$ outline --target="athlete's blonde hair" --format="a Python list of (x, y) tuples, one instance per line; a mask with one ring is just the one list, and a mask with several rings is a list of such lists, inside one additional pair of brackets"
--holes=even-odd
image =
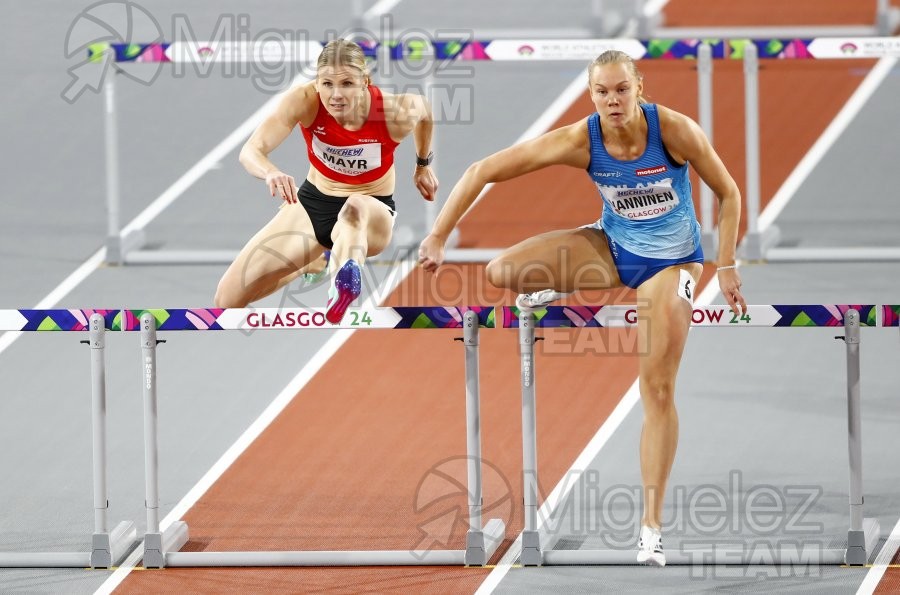
[(368, 84), (369, 80), (369, 72), (366, 63), (365, 55), (361, 47), (353, 41), (342, 39), (334, 39), (326, 44), (318, 58), (317, 65), (317, 69), (326, 66), (348, 66), (359, 70)]
[[(639, 83), (643, 81), (643, 75), (637, 67), (634, 60), (627, 53), (617, 50), (607, 50), (592, 61), (588, 67), (589, 85), (594, 68), (612, 64), (625, 64), (629, 71)], [(649, 103), (642, 95), (638, 95), (638, 103)]]

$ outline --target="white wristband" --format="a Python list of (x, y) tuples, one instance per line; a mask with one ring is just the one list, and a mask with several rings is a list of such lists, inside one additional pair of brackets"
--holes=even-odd
[(721, 266), (717, 267), (717, 271), (725, 270), (728, 269), (736, 269), (737, 267), (737, 265), (727, 265), (725, 266)]

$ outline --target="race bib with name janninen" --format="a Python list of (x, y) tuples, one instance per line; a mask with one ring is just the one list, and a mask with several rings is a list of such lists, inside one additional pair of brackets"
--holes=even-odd
[(357, 175), (377, 169), (381, 166), (381, 143), (369, 143), (347, 146), (334, 146), (323, 142), (315, 135), (312, 141), (314, 154), (326, 167), (338, 173), (346, 175)]
[(606, 201), (616, 214), (630, 220), (645, 220), (657, 218), (673, 210), (678, 206), (680, 201), (677, 193), (671, 185), (671, 180), (663, 180), (654, 184), (635, 188), (609, 186), (597, 184), (599, 190)]

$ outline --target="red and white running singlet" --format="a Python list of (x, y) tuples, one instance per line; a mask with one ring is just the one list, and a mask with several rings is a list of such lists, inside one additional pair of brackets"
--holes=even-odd
[(391, 139), (386, 125), (382, 92), (375, 85), (369, 85), (370, 111), (367, 120), (359, 130), (351, 131), (345, 129), (329, 114), (319, 97), (319, 108), (315, 119), (309, 128), (299, 125), (306, 141), (310, 163), (327, 178), (341, 183), (356, 184), (368, 183), (380, 179), (394, 163), (393, 153), (399, 143)]

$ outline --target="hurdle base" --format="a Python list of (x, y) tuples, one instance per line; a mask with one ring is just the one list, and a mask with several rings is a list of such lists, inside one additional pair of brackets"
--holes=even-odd
[(387, 550), (385, 551), (256, 551), (234, 552), (170, 552), (165, 555), (165, 567), (296, 567), (319, 566), (323, 567), (346, 566), (413, 566), (417, 565), (436, 566), (464, 565), (466, 550)]
[(90, 564), (90, 554), (86, 552), (2, 552), (0, 556), (0, 568), (87, 568)]
[(809, 262), (895, 262), (900, 261), (900, 248), (882, 247), (842, 247), (838, 248), (820, 247), (774, 247), (767, 251), (765, 257), (766, 261), (774, 263)]
[(137, 542), (135, 526), (132, 522), (123, 521), (117, 525), (111, 533), (92, 534), (92, 552), (0, 552), (0, 568), (109, 568), (113, 566), (113, 562), (120, 560), (133, 546)]
[(187, 524), (182, 521), (176, 521), (162, 533), (147, 533), (144, 537), (144, 549), (143, 564), (144, 568), (164, 568), (167, 564), (167, 552), (177, 552), (188, 541), (189, 531)]
[(869, 556), (874, 550), (880, 535), (880, 526), (877, 519), (872, 518), (865, 518), (863, 521), (863, 530), (852, 530), (848, 531), (848, 546), (846, 551), (845, 564), (852, 566), (862, 566), (867, 564)]
[(132, 521), (122, 521), (109, 533), (95, 533), (92, 537), (92, 551), (90, 555), (90, 568), (110, 568), (119, 562), (137, 542), (136, 527)]
[(522, 548), (520, 556), (520, 563), (524, 566), (539, 566), (543, 564), (544, 560), (544, 552), (541, 550), (540, 535), (537, 531), (529, 530), (522, 532)]
[(132, 231), (126, 235), (116, 235), (108, 236), (106, 242), (106, 257), (105, 262), (109, 265), (121, 265), (125, 263), (128, 255), (131, 251), (139, 249), (146, 244), (146, 235), (142, 229)]
[(286, 551), (202, 552), (178, 552), (187, 540), (187, 525), (182, 522), (175, 523), (162, 536), (158, 533), (145, 535), (144, 568), (180, 567), (284, 567), (317, 566), (329, 567), (344, 566), (485, 566), (502, 542), (505, 534), (505, 525), (501, 519), (492, 519), (486, 523), (483, 531), (470, 531), (467, 535), (467, 548), (463, 550), (408, 550)]
[(482, 566), (486, 565), (504, 539), (505, 533), (505, 525), (503, 521), (499, 519), (491, 519), (484, 527), (482, 531), (474, 531), (470, 530), (467, 534), (464, 560), (465, 566)]
[[(801, 548), (782, 548), (776, 551), (767, 551), (763, 556), (753, 550), (730, 547), (701, 548), (666, 552), (666, 566), (739, 566), (743, 565), (766, 566), (799, 566), (844, 565), (846, 549), (812, 549), (808, 551)], [(637, 550), (548, 550), (543, 553), (543, 565), (595, 565), (600, 566), (613, 565), (618, 566), (647, 565), (636, 561)]]
[(738, 251), (742, 259), (752, 261), (758, 261), (766, 259), (768, 252), (778, 244), (781, 236), (779, 228), (775, 225), (771, 225), (762, 232), (748, 232), (741, 243)]
[(235, 250), (134, 250), (124, 254), (121, 261), (127, 265), (183, 265), (206, 264), (231, 264), (239, 252)]

